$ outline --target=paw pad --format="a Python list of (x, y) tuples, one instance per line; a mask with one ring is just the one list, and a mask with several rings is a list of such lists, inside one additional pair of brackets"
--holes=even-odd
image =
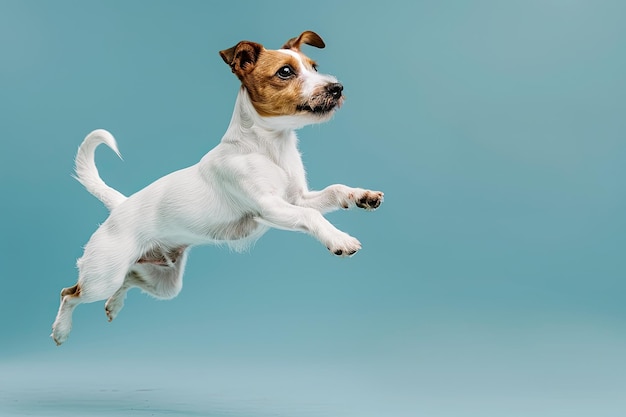
[(379, 207), (383, 201), (383, 192), (376, 192), (368, 191), (363, 194), (360, 198), (356, 200), (356, 206), (368, 210), (373, 210)]

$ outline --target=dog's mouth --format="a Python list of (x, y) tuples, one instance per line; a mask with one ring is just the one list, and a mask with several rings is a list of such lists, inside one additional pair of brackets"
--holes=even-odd
[(317, 97), (297, 106), (297, 110), (301, 112), (305, 112), (319, 116), (323, 116), (328, 114), (340, 107), (343, 101), (343, 96), (337, 99), (330, 97)]
[(297, 106), (297, 110), (300, 111), (306, 112), (318, 115), (324, 115), (332, 111), (336, 106), (335, 104), (323, 106), (319, 105), (317, 106), (313, 106), (306, 104), (308, 105), (301, 105)]
[(297, 106), (297, 111), (306, 112), (319, 116), (323, 116), (328, 114), (340, 107), (344, 99), (342, 92), (343, 91), (343, 87), (340, 83), (334, 82), (326, 85), (318, 90), (306, 100)]

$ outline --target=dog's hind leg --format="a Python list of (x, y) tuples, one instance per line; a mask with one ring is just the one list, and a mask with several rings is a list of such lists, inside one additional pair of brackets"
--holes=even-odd
[[(123, 284), (125, 272), (118, 272), (123, 268), (117, 268), (117, 271), (104, 272), (100, 276), (96, 277), (86, 274), (81, 274), (78, 283), (73, 287), (64, 289), (61, 294), (61, 304), (57, 315), (52, 327), (52, 332), (51, 336), (57, 345), (60, 345), (68, 339), (72, 326), (72, 314), (74, 310), (79, 304), (92, 302), (106, 299), (115, 293)], [(128, 264), (122, 269), (128, 270), (129, 266)], [(101, 284), (106, 281), (106, 285)]]
[(182, 289), (182, 279), (187, 259), (187, 248), (184, 247), (172, 250), (165, 254), (168, 266), (145, 264), (138, 264), (139, 268), (136, 269), (137, 286), (147, 293), (158, 299), (168, 300), (176, 297)]
[[(105, 273), (98, 277), (94, 278), (87, 274), (80, 274), (78, 282), (75, 286), (63, 289), (61, 293), (61, 303), (55, 320), (52, 326), (52, 332), (51, 336), (57, 345), (60, 345), (66, 341), (72, 328), (72, 313), (77, 306), (82, 303), (88, 303), (100, 300), (106, 299), (116, 291), (119, 287), (123, 285), (123, 279), (118, 278), (120, 274), (115, 274), (115, 271), (111, 271), (110, 275)], [(106, 286), (102, 286), (105, 277), (112, 277), (107, 282)], [(127, 271), (128, 266), (124, 267)]]
[[(141, 255), (133, 249), (137, 245), (116, 246), (102, 244), (102, 235), (97, 232), (92, 237), (85, 248), (85, 255), (78, 261), (79, 273), (79, 278), (76, 286), (63, 290), (60, 308), (54, 323), (51, 336), (58, 345), (62, 344), (68, 337), (72, 326), (72, 312), (79, 303), (89, 303), (109, 298), (124, 285), (125, 278), (130, 268)], [(107, 242), (112, 240), (106, 235)], [(121, 238), (120, 243), (125, 241)]]
[(164, 262), (158, 259), (154, 258), (149, 261), (145, 257), (135, 264), (126, 276), (123, 284), (107, 301), (105, 307), (105, 311), (109, 321), (112, 321), (117, 316), (124, 305), (124, 301), (128, 290), (134, 287), (138, 287), (143, 291), (159, 299), (170, 299), (176, 297), (182, 288), (182, 278), (187, 258), (187, 253), (186, 246), (163, 254), (164, 258)]
[(52, 327), (53, 331), (51, 335), (57, 345), (61, 345), (67, 338), (72, 326), (72, 315), (73, 311), (78, 304), (80, 304), (80, 295), (81, 289), (79, 284), (77, 284), (72, 287), (64, 288), (61, 292), (61, 303), (55, 320)]
[(124, 282), (120, 288), (110, 297), (108, 299), (105, 305), (105, 311), (109, 322), (111, 322), (117, 315), (123, 307), (127, 291), (134, 286), (135, 286), (134, 271), (129, 271), (125, 278)]

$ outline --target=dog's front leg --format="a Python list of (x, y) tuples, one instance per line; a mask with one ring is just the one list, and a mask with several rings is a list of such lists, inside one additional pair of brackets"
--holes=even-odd
[(260, 215), (256, 220), (268, 226), (281, 229), (295, 231), (301, 231), (310, 234), (321, 242), (335, 255), (344, 257), (354, 255), (361, 247), (360, 242), (355, 238), (337, 229), (327, 220), (322, 215), (319, 210), (309, 207), (303, 207), (290, 204), (278, 197), (267, 197), (260, 201)]
[(340, 184), (336, 184), (327, 187), (323, 190), (319, 191), (305, 191), (298, 202), (298, 206), (312, 208), (322, 213), (333, 211), (341, 208), (348, 209), (356, 206), (368, 210), (374, 210), (379, 207), (383, 200), (383, 193), (379, 191), (374, 191), (357, 188), (353, 188)]

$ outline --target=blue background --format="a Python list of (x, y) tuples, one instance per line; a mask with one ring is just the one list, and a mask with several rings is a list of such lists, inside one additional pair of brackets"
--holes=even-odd
[[(0, 313), (0, 415), (384, 416), (626, 416), (626, 286), (624, 265), (626, 242), (626, 31), (624, 2), (579, 0), (503, 1), (270, 2), (0, 1), (0, 154), (2, 298)], [(239, 83), (217, 53), (245, 38), (275, 48), (307, 28), (318, 32), (328, 44), (326, 50), (306, 49), (325, 72), (334, 74), (344, 83), (347, 103), (330, 123), (300, 130), (301, 149), (312, 189), (338, 182), (385, 191), (386, 202), (376, 213), (338, 212), (327, 216), (337, 226), (360, 239), (364, 247), (353, 259), (335, 259), (317, 242), (303, 234), (269, 231), (248, 254), (237, 254), (220, 247), (193, 248), (182, 293), (172, 301), (156, 301), (136, 290), (130, 292), (124, 310), (112, 324), (106, 321), (102, 302), (77, 308), (72, 336), (60, 349), (48, 337), (62, 287), (73, 285), (82, 246), (108, 212), (71, 177), (74, 153), (85, 134), (96, 128), (106, 128), (116, 136), (125, 161), (103, 147), (96, 156), (104, 181), (128, 195), (163, 175), (194, 163), (218, 143), (229, 121)]]

